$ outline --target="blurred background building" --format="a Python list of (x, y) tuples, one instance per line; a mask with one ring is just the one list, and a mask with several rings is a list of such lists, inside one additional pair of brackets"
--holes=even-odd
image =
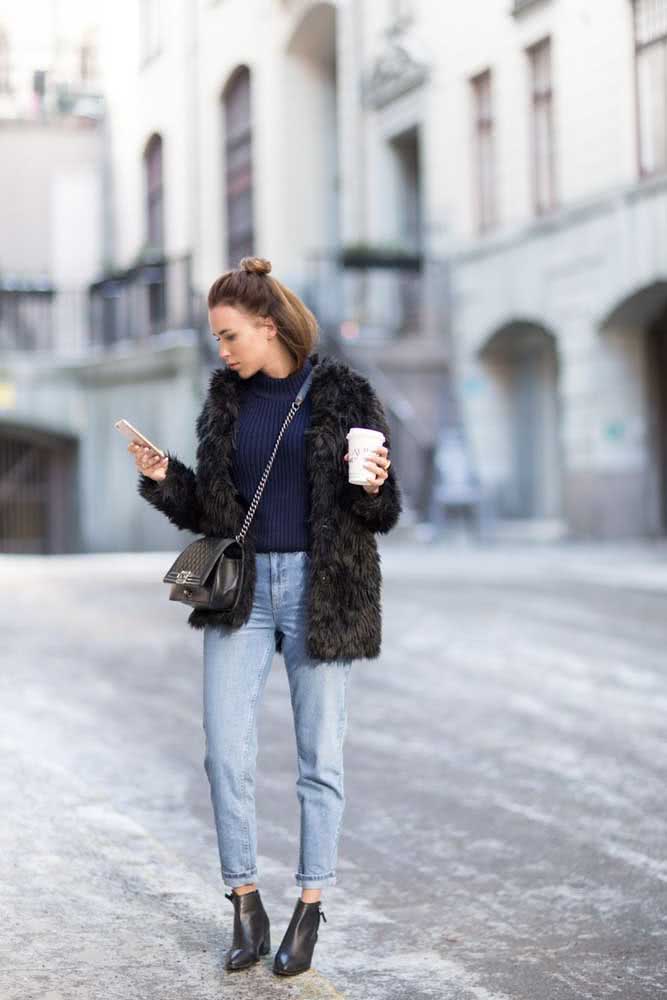
[(205, 295), (215, 276), (250, 252), (272, 259), (275, 274), (302, 295), (321, 320), (323, 352), (338, 354), (369, 375), (383, 397), (392, 427), (392, 450), (409, 502), (406, 520), (433, 518), (441, 504), (480, 501), (494, 516), (495, 536), (529, 538), (663, 536), (667, 523), (667, 0), (471, 0), (464, 5), (422, 0), (135, 0), (96, 6), (45, 0), (33, 5), (0, 4), (0, 131), (3, 139), (0, 256), (0, 550), (41, 552), (169, 547), (183, 544), (179, 533), (137, 497), (135, 467), (112, 423), (123, 415), (164, 447), (194, 462), (194, 422), (218, 356), (206, 324)]

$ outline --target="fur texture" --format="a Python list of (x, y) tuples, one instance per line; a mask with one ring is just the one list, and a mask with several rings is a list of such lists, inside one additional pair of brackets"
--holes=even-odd
[[(312, 411), (311, 424), (306, 433), (306, 465), (311, 494), (311, 572), (309, 594), (307, 650), (314, 659), (329, 661), (378, 657), (381, 645), (381, 583), (380, 562), (374, 532), (388, 532), (397, 523), (401, 510), (401, 496), (393, 464), (378, 495), (370, 495), (347, 481), (347, 465), (342, 459), (347, 450), (346, 433), (351, 426), (363, 426), (382, 431), (390, 449), (389, 432), (382, 407), (366, 378), (339, 361), (311, 355), (315, 369), (311, 389)], [(238, 421), (240, 375), (224, 367), (212, 372), (207, 397), (196, 424), (198, 441), (196, 473), (170, 452), (167, 476), (159, 483), (140, 473), (138, 492), (180, 529), (216, 537), (232, 537), (239, 532), (247, 507), (235, 490), (231, 477), (231, 457)], [(238, 627), (248, 620), (252, 607), (256, 576), (253, 525), (246, 538), (247, 573), (239, 606), (232, 612), (213, 612), (193, 608), (188, 621), (193, 628), (202, 629), (206, 624)]]

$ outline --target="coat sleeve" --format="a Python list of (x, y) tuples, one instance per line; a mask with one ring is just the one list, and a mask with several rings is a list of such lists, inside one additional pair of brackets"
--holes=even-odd
[[(166, 476), (163, 481), (156, 481), (140, 472), (137, 488), (140, 495), (159, 511), (164, 514), (177, 528), (201, 534), (200, 522), (202, 514), (197, 488), (197, 480), (195, 472), (167, 449), (166, 453), (169, 459)], [(207, 404), (206, 402), (197, 420), (197, 431), (199, 438), (207, 418)]]
[[(392, 529), (398, 521), (402, 508), (401, 493), (393, 462), (389, 469), (387, 478), (377, 494), (369, 494), (360, 486), (346, 482), (346, 493), (345, 502), (352, 514), (373, 532), (386, 533)], [(365, 402), (362, 420), (365, 427), (381, 431), (385, 437), (385, 445), (391, 454), (390, 432), (382, 404), (368, 383), (366, 383)]]

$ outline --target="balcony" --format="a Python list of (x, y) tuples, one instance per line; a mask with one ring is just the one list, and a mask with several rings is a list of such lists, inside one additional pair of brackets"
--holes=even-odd
[(443, 334), (449, 313), (447, 272), (443, 262), (424, 259), (420, 252), (408, 252), (392, 246), (371, 246), (358, 244), (349, 246), (338, 252), (325, 252), (309, 257), (306, 266), (307, 277), (302, 295), (317, 315), (323, 329), (346, 341), (350, 347), (379, 348), (386, 354), (393, 346), (401, 354), (401, 345), (408, 345), (417, 341), (437, 341), (443, 347)]
[(84, 289), (64, 289), (56, 287), (47, 277), (22, 275), (6, 273), (0, 276), (0, 351), (21, 352), (45, 351), (67, 354), (76, 353), (85, 341), (87, 334), (87, 295)]
[(0, 350), (25, 350), (48, 349), (53, 346), (54, 320), (54, 302), (56, 291), (48, 279), (31, 278), (7, 275), (0, 279)]
[(200, 307), (192, 287), (190, 256), (170, 258), (159, 255), (146, 256), (129, 269), (111, 273), (90, 286), (89, 293), (90, 304), (91, 344), (108, 347), (120, 341), (145, 339), (168, 330), (191, 329), (199, 325)]
[(192, 288), (190, 256), (171, 259), (160, 257), (142, 261), (129, 269), (107, 275), (87, 288), (69, 289), (58, 288), (45, 276), (29, 276), (14, 274), (0, 274), (0, 351), (44, 351), (66, 356), (80, 355), (92, 346), (109, 347), (120, 341), (145, 339), (167, 330), (194, 329), (202, 325), (202, 306)]

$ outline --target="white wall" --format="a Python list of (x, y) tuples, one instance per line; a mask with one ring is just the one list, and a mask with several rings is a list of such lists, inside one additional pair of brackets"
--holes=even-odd
[[(345, 241), (391, 239), (397, 224), (392, 215), (392, 157), (387, 145), (392, 135), (414, 125), (420, 126), (426, 239), (433, 252), (444, 253), (476, 237), (470, 77), (489, 66), (493, 71), (500, 232), (532, 221), (527, 46), (548, 34), (552, 35), (558, 194), (562, 204), (573, 204), (634, 180), (636, 169), (633, 54), (630, 4), (623, 0), (555, 0), (536, 4), (517, 17), (511, 16), (511, 0), (470, 0), (465, 4), (417, 2), (413, 32), (418, 52), (430, 66), (430, 83), (378, 111), (360, 106), (360, 82), (384, 47), (388, 4), (375, 2), (338, 4), (340, 218)], [(286, 56), (287, 46), (302, 17), (315, 5), (304, 1), (286, 4), (273, 0), (229, 0), (211, 5), (209, 1), (164, 0), (163, 52), (143, 68), (139, 63), (137, 5), (106, 6), (102, 33), (112, 125), (117, 261), (130, 262), (143, 237), (143, 186), (140, 155), (152, 131), (164, 136), (167, 247), (170, 254), (193, 250), (200, 284), (220, 269), (225, 240), (221, 92), (236, 66), (248, 64), (252, 79), (256, 225), (258, 245), (282, 271), (294, 269), (302, 245), (315, 243), (317, 234), (294, 240), (288, 235), (290, 216), (302, 208), (312, 220), (307, 191), (294, 185), (295, 154), (305, 162), (320, 148), (312, 136), (323, 117), (334, 118), (319, 106), (320, 89), (304, 78), (294, 82), (295, 67)], [(298, 109), (293, 108), (294, 86), (303, 93)], [(326, 216), (317, 225), (332, 229)]]
[(469, 78), (488, 68), (492, 70), (496, 136), (499, 228), (525, 224), (533, 218), (530, 167), (529, 78), (525, 49), (549, 34), (552, 39), (556, 155), (556, 181), (560, 203), (569, 204), (634, 180), (636, 173), (634, 110), (634, 84), (631, 5), (624, 0), (597, 0), (592, 4), (577, 0), (557, 0), (536, 4), (517, 17), (511, 15), (511, 0), (472, 0), (465, 4), (420, 4), (428, 26), (427, 37), (440, 39), (429, 122), (433, 140), (427, 169), (432, 173), (428, 216), (446, 219), (449, 231), (459, 241), (476, 237), (472, 113)]
[[(2, 192), (0, 236), (0, 269), (32, 275), (42, 272), (53, 275), (66, 273), (69, 280), (85, 282), (98, 266), (97, 251), (100, 235), (99, 193), (96, 185), (101, 163), (101, 139), (95, 127), (83, 128), (72, 122), (50, 123), (5, 121), (0, 124), (0, 139), (4, 153), (0, 159), (0, 188)], [(58, 243), (61, 237), (54, 229), (64, 209), (62, 198), (66, 186), (71, 200), (67, 224), (70, 234), (86, 226), (87, 230), (74, 258)]]

